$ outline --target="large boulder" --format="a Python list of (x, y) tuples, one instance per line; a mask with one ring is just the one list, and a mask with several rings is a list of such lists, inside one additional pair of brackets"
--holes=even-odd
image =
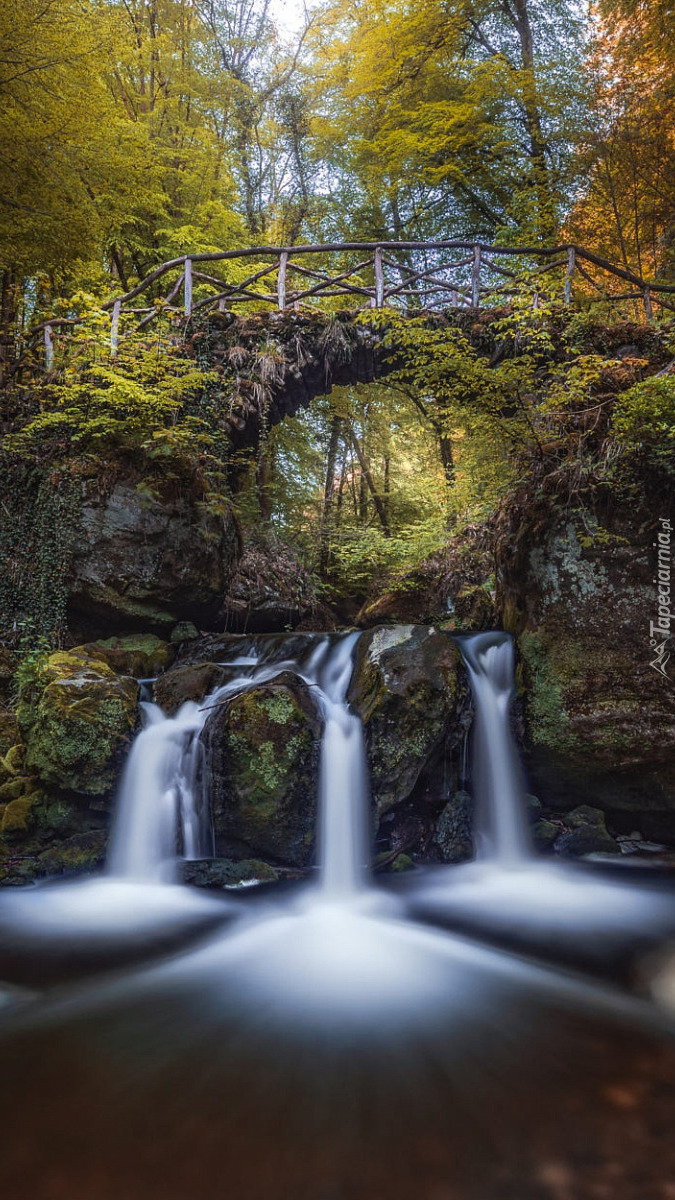
[(440, 793), (457, 790), (460, 784), (461, 752), (470, 719), (468, 692), (458, 650), (451, 638), (432, 627), (409, 625), (377, 628), (363, 634), (359, 641), (348, 699), (363, 720), (371, 777), (373, 797), (378, 817), (413, 797), (434, 768), (446, 777), (432, 790), (431, 803), (444, 804)]
[(535, 535), (524, 526), (501, 544), (499, 570), (501, 608), (505, 627), (517, 634), (520, 657), (519, 680), (524, 696), (527, 766), (537, 792), (548, 807), (566, 809), (585, 803), (612, 810), (645, 814), (640, 826), (651, 836), (675, 836), (675, 776), (671, 770), (675, 745), (675, 675), (662, 674), (654, 668), (655, 649), (650, 642), (650, 622), (656, 620), (657, 518), (641, 519), (633, 512), (603, 526), (592, 512), (580, 511), (565, 519), (553, 518)]
[(131, 483), (120, 480), (106, 496), (93, 495), (86, 499), (82, 509), (80, 537), (77, 541), (68, 578), (69, 619), (74, 627), (95, 634), (115, 633), (122, 629), (169, 631), (180, 620), (194, 620), (198, 625), (216, 617), (239, 553), (239, 537), (233, 514), (211, 513), (188, 498), (158, 499), (140, 493)]
[(25, 767), (44, 784), (89, 796), (100, 796), (109, 792), (114, 783), (137, 720), (138, 685), (134, 678), (117, 675), (107, 663), (90, 655), (85, 646), (68, 652), (60, 651), (50, 656), (30, 681), (25, 680), (21, 688), (18, 717), (25, 743)]
[(217, 852), (225, 857), (266, 859), (290, 866), (307, 866), (312, 860), (315, 838), (321, 720), (308, 686), (291, 673), (281, 673), (274, 681), (256, 686), (214, 709), (201, 735), (205, 751), (205, 782), (211, 801)]

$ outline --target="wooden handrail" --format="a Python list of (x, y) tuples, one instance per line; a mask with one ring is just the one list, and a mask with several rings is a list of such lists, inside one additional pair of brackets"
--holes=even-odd
[[(142, 329), (164, 310), (175, 315), (180, 311), (172, 304), (182, 287), (184, 315), (215, 305), (222, 309), (226, 303), (267, 303), (282, 311), (305, 300), (345, 296), (369, 307), (382, 308), (396, 298), (417, 300), (416, 313), (440, 308), (440, 301), (433, 297), (450, 292), (452, 304), (478, 308), (484, 296), (510, 296), (514, 289), (485, 282), (485, 272), (518, 280), (520, 272), (491, 262), (494, 257), (544, 260), (540, 266), (531, 268), (535, 274), (565, 268), (563, 287), (564, 304), (571, 304), (572, 280), (576, 272), (611, 303), (642, 298), (647, 319), (653, 320), (653, 303), (675, 312), (675, 303), (659, 297), (675, 297), (675, 285), (649, 280), (573, 242), (549, 246), (507, 246), (472, 240), (450, 239), (435, 241), (357, 241), (275, 246), (263, 245), (219, 251), (189, 253), (160, 264), (131, 289), (103, 303), (102, 310), (111, 313), (110, 345), (113, 358), (119, 346), (121, 317), (145, 313), (135, 328)], [(47, 367), (53, 364), (54, 331), (56, 327), (78, 325), (78, 318), (48, 317), (20, 338), (26, 348), (34, 346), (42, 333)], [(254, 260), (273, 260), (237, 283), (198, 271), (199, 264)], [(310, 256), (366, 252), (368, 257), (347, 269), (342, 263), (337, 274), (300, 265), (292, 260)], [(167, 296), (154, 302), (154, 308), (124, 310), (126, 306), (174, 269), (180, 272)], [(394, 261), (397, 252), (440, 252), (457, 250), (466, 254), (460, 261), (413, 265)], [(587, 272), (590, 265), (634, 287), (637, 291), (622, 295), (608, 291)], [(318, 280), (314, 286), (293, 290), (288, 286), (291, 271)], [(219, 289), (216, 295), (193, 302), (193, 285), (196, 281)], [(276, 290), (263, 293), (250, 290), (255, 283), (276, 271)], [(385, 268), (399, 272), (399, 283), (387, 282)], [(465, 278), (447, 277), (465, 267), (471, 269)], [(372, 270), (373, 283), (363, 283), (362, 270)], [(19, 359), (8, 374), (14, 375)]]

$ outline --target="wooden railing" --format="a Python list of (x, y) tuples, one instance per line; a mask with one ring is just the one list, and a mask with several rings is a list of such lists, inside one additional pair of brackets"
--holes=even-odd
[[(110, 313), (110, 344), (113, 357), (117, 352), (123, 325), (138, 332), (163, 314), (175, 319), (213, 308), (222, 311), (253, 306), (279, 310), (314, 310), (327, 300), (344, 299), (353, 310), (392, 307), (418, 315), (444, 309), (500, 304), (529, 287), (535, 309), (543, 298), (559, 294), (566, 305), (572, 304), (575, 276), (583, 281), (584, 291), (609, 304), (632, 301), (643, 305), (646, 319), (653, 320), (654, 305), (675, 312), (675, 285), (650, 281), (578, 245), (512, 247), (457, 240), (430, 242), (355, 242), (280, 247), (262, 246), (221, 252), (188, 254), (163, 263), (131, 289), (101, 306)], [(78, 324), (77, 317), (55, 317), (39, 323), (23, 341), (26, 346), (43, 339), (46, 370), (53, 366), (55, 330)], [(136, 307), (131, 302), (145, 296), (150, 302)], [(338, 260), (332, 270), (326, 261)]]

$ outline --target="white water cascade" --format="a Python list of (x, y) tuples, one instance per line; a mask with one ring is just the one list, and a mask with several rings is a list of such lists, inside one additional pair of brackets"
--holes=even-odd
[(507, 634), (491, 632), (457, 637), (457, 642), (468, 671), (475, 708), (474, 747), (474, 795), (476, 810), (476, 834), (477, 856), (498, 861), (502, 865), (518, 865), (532, 856), (520, 767), (509, 724), (509, 712), (514, 683), (514, 655), (512, 638)]
[(233, 679), (210, 695), (201, 706), (188, 701), (170, 718), (155, 704), (142, 703), (146, 725), (136, 737), (122, 778), (107, 867), (108, 875), (140, 882), (172, 882), (176, 877), (178, 860), (209, 857), (213, 852), (209, 796), (203, 796), (199, 783), (200, 734), (213, 707), (227, 698), (271, 679), (283, 671), (295, 672), (313, 689), (324, 720), (321, 750), (319, 801), (319, 875), (322, 888), (333, 896), (357, 893), (365, 880), (367, 856), (367, 778), (361, 720), (350, 711), (346, 699), (351, 676), (354, 647), (359, 635), (355, 633), (336, 638), (320, 637), (305, 663), (283, 657), (283, 641), (272, 640), (260, 650), (223, 664), (237, 671)]

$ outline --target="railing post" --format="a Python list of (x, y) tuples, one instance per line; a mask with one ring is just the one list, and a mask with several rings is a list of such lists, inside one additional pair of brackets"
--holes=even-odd
[(571, 295), (572, 279), (575, 269), (575, 247), (568, 247), (568, 265), (565, 279), (564, 292), (564, 302), (567, 307), (571, 302)]
[(51, 326), (47, 324), (44, 330), (45, 356), (45, 368), (48, 373), (53, 369), (54, 351), (53, 332)]
[(187, 316), (191, 315), (192, 309), (192, 260), (186, 256), (185, 262), (184, 281), (184, 311)]
[(378, 246), (375, 250), (374, 264), (375, 274), (376, 296), (376, 306), (378, 309), (384, 307), (384, 274), (383, 267), (382, 248)]
[(288, 252), (285, 251), (281, 253), (278, 272), (278, 307), (279, 311), (284, 311), (286, 304), (286, 282), (288, 258)]
[(648, 285), (645, 286), (643, 296), (645, 312), (647, 320), (650, 321), (653, 319), (653, 312), (650, 289)]
[(119, 340), (119, 326), (122, 303), (121, 300), (116, 300), (113, 306), (111, 322), (110, 343), (111, 355), (114, 359), (117, 355)]
[(472, 306), (477, 309), (480, 305), (480, 281), (481, 259), (481, 248), (479, 244), (474, 244), (474, 255), (471, 279), (472, 295)]

